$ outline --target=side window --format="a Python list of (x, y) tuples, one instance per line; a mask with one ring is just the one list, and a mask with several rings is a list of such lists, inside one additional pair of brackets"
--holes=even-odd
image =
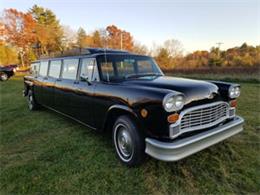
[(38, 76), (39, 72), (40, 64), (39, 62), (35, 63), (32, 63), (31, 66), (31, 74), (34, 76)]
[(78, 66), (79, 59), (66, 59), (65, 61), (64, 59), (63, 65), (62, 78), (67, 79), (71, 79), (75, 80), (76, 79)]
[(55, 78), (59, 78), (61, 66), (61, 60), (55, 60), (50, 62), (49, 76)]
[(83, 59), (82, 58), (82, 63), (80, 73), (80, 80), (82, 81), (86, 80), (91, 81), (96, 81), (94, 80), (98, 81), (99, 80), (97, 67), (95, 61), (95, 59), (87, 58)]
[(40, 68), (39, 75), (42, 76), (47, 76), (48, 66), (48, 61), (41, 61), (40, 64)]

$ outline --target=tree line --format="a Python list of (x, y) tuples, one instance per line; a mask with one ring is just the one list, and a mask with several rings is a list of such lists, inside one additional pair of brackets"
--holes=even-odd
[(254, 47), (245, 43), (240, 46), (221, 51), (218, 47), (212, 47), (210, 51), (197, 51), (190, 53), (184, 55), (184, 50), (182, 44), (176, 39), (167, 40), (161, 45), (155, 45), (151, 48), (147, 48), (146, 46), (135, 40), (132, 34), (114, 25), (110, 25), (105, 28), (100, 28), (88, 33), (83, 28), (79, 28), (76, 33), (68, 26), (61, 25), (54, 12), (46, 8), (35, 5), (26, 12), (22, 12), (15, 9), (7, 9), (3, 10), (0, 19), (0, 64), (4, 65), (13, 64), (19, 64), (23, 66), (29, 65), (31, 61), (38, 59), (43, 55), (47, 56), (53, 53), (62, 52), (75, 48), (95, 47), (104, 48), (109, 48), (127, 50), (134, 53), (153, 56), (161, 67), (165, 69), (180, 68), (215, 67), (241, 67), (260, 66), (260, 45)]

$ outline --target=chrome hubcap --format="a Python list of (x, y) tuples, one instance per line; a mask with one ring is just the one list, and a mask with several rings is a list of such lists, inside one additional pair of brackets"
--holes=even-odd
[(29, 95), (28, 98), (28, 103), (30, 110), (32, 107), (33, 98), (32, 95)]
[(132, 157), (133, 151), (132, 140), (130, 135), (126, 128), (122, 125), (118, 125), (117, 128), (117, 132), (116, 137), (117, 145), (119, 152), (122, 156), (124, 159), (128, 159)]

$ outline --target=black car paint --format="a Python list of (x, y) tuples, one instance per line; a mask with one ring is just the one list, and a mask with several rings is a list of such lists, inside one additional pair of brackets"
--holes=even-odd
[[(118, 111), (128, 113), (134, 117), (141, 126), (146, 136), (153, 137), (159, 139), (169, 139), (169, 124), (166, 119), (171, 114), (165, 111), (162, 104), (163, 99), (168, 93), (183, 94), (185, 97), (185, 105), (183, 109), (193, 106), (221, 100), (224, 101), (229, 101), (227, 93), (231, 83), (227, 83), (214, 81), (201, 81), (174, 77), (160, 76), (155, 76), (140, 78), (130, 79), (123, 81), (114, 82), (94, 81), (90, 84), (79, 80), (79, 74), (76, 80), (55, 79), (48, 77), (34, 76), (25, 76), (25, 96), (30, 88), (34, 91), (34, 95), (37, 102), (42, 105), (64, 114), (85, 124), (90, 127), (101, 131), (105, 130), (106, 124), (111, 120), (110, 115)], [(140, 115), (140, 111), (144, 108), (148, 111), (148, 116), (145, 118)], [(96, 57), (103, 54), (90, 55), (91, 58)], [(32, 82), (31, 87), (26, 83)]]
[(139, 79), (125, 82), (131, 85), (135, 84), (137, 86), (147, 86), (155, 88), (164, 89), (168, 89), (176, 92), (180, 92), (185, 95), (185, 104), (187, 104), (191, 102), (200, 100), (205, 99), (209, 97), (213, 94), (218, 94), (218, 87), (214, 84), (208, 82), (195, 80), (180, 78), (164, 76), (159, 76), (161, 77), (157, 77), (150, 79)]

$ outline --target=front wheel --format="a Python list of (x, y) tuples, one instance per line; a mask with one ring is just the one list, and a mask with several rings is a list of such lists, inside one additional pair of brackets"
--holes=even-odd
[(116, 153), (120, 160), (125, 164), (129, 166), (134, 166), (138, 165), (142, 163), (145, 157), (144, 149), (145, 150), (144, 138), (142, 134), (140, 129), (138, 129), (136, 122), (131, 118), (127, 116), (120, 116), (116, 121), (113, 127), (113, 138), (114, 144), (116, 151)]

